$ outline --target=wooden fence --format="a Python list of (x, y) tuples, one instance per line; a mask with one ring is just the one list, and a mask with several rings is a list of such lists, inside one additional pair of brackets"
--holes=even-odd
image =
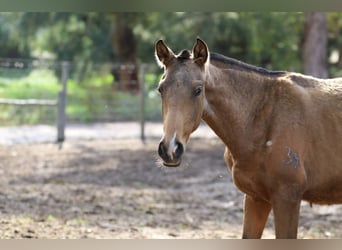
[(58, 94), (56, 100), (44, 99), (14, 99), (0, 98), (0, 104), (4, 105), (27, 106), (57, 106), (57, 142), (61, 142), (65, 140), (66, 113), (66, 98), (67, 90), (68, 68), (68, 62), (61, 62), (62, 74), (62, 90)]
[[(56, 125), (57, 129), (57, 142), (62, 142), (66, 139), (65, 136), (65, 130), (67, 122), (67, 116), (66, 112), (67, 102), (67, 83), (69, 78), (70, 70), (71, 66), (69, 62), (61, 62), (61, 77), (62, 87), (60, 91), (59, 91), (55, 100), (47, 99), (14, 99), (0, 98), (0, 104), (4, 105), (27, 106), (55, 106), (57, 109)], [(140, 136), (142, 140), (145, 140), (145, 84), (144, 80), (146, 68), (147, 65), (142, 64), (138, 69), (138, 77), (140, 101), (139, 105), (140, 105), (139, 117), (141, 130), (140, 131)]]

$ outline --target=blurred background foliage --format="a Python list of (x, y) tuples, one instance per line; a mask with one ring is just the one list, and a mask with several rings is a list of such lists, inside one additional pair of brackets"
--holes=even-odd
[[(112, 83), (115, 77), (108, 64), (120, 64), (131, 63), (136, 65), (146, 63), (150, 65), (145, 76), (147, 96), (151, 99), (151, 118), (160, 116), (160, 112), (152, 109), (159, 106), (155, 90), (161, 71), (156, 66), (154, 55), (154, 44), (159, 39), (163, 39), (176, 53), (183, 49), (191, 49), (197, 36), (205, 40), (210, 50), (259, 66), (271, 69), (303, 72), (303, 60), (302, 49), (305, 36), (305, 13), (255, 12), (190, 12), (107, 13), (31, 12), (27, 13), (23, 12), (7, 13), (1, 12), (0, 17), (0, 58), (14, 58), (48, 60), (55, 62), (70, 61), (70, 100), (88, 97), (88, 101), (112, 99)], [(60, 74), (60, 67), (53, 63), (51, 67), (44, 68), (26, 67), (9, 70), (0, 67), (0, 98), (26, 98), (33, 92), (41, 92), (45, 89), (45, 99), (56, 95)], [(327, 64), (330, 77), (342, 76), (342, 13), (326, 13), (327, 45)], [(69, 106), (69, 117), (75, 111), (83, 114), (79, 121), (94, 121), (94, 116), (88, 113), (96, 108), (90, 102), (88, 110), (83, 104), (73, 107)], [(135, 96), (117, 93), (117, 100), (139, 99)], [(96, 90), (101, 89), (105, 96), (95, 96)], [(112, 102), (99, 106), (97, 110), (114, 103)], [(40, 90), (32, 90), (32, 83)], [(120, 117), (116, 114), (109, 114), (113, 116)], [(11, 80), (14, 85), (9, 86)], [(125, 114), (124, 110), (119, 114)]]
[[(0, 57), (45, 58), (87, 63), (102, 62), (141, 62), (154, 63), (153, 55), (154, 43), (159, 39), (163, 39), (176, 51), (192, 47), (196, 37), (199, 36), (207, 42), (211, 51), (217, 52), (260, 66), (278, 69), (301, 71), (301, 56), (300, 52), (304, 26), (304, 13), (254, 12), (213, 12), (207, 13), (203, 12), (179, 13), (170, 12), (126, 13), (55, 13), (51, 12), (41, 13), (17, 13), (0, 13)], [(342, 46), (341, 31), (342, 13), (327, 13), (328, 41), (329, 56), (333, 51), (340, 51)]]

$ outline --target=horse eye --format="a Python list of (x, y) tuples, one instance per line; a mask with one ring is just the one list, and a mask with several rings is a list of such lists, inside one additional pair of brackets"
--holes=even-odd
[(195, 96), (199, 96), (201, 94), (202, 90), (202, 86), (198, 86), (195, 90), (194, 94)]

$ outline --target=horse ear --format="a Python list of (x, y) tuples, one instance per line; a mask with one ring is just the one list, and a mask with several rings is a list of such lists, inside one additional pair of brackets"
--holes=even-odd
[(193, 58), (196, 64), (197, 64), (201, 67), (204, 67), (205, 63), (207, 62), (209, 53), (208, 48), (205, 42), (199, 38), (198, 37), (195, 46), (194, 44), (193, 51)]
[(160, 40), (156, 43), (155, 48), (155, 54), (157, 62), (161, 67), (165, 66), (166, 67), (175, 56), (171, 49), (167, 47), (163, 41), (161, 40)]

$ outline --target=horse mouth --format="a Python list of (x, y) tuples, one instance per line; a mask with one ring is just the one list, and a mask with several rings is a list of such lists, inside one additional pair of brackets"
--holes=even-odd
[(167, 167), (176, 167), (180, 166), (181, 162), (182, 161), (174, 162), (167, 162), (163, 161), (163, 165)]

